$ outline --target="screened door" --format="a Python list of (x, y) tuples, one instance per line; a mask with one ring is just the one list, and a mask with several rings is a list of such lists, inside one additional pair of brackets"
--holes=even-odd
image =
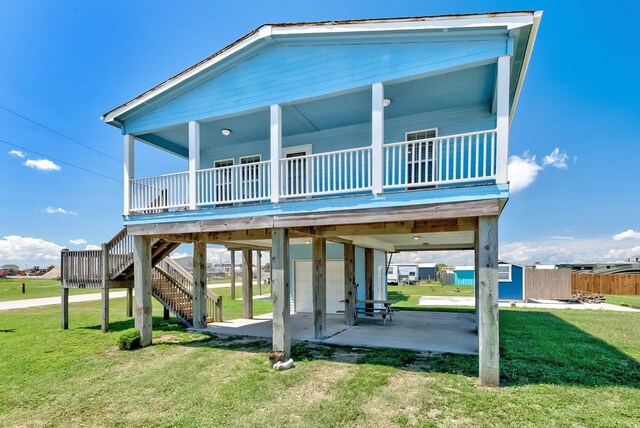
[(426, 184), (435, 181), (435, 156), (436, 150), (435, 145), (436, 143), (434, 139), (437, 137), (437, 129), (428, 130), (406, 133), (406, 141), (411, 143), (407, 145), (407, 185)]

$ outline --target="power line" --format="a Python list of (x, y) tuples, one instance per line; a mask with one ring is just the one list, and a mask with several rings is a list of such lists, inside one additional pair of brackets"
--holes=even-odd
[[(14, 111), (4, 106), (0, 105), (0, 109), (5, 110), (5, 111), (23, 119), (50, 132), (68, 140), (72, 142), (95, 152), (108, 158), (120, 164), (122, 163), (122, 161), (106, 153), (94, 148), (75, 139), (51, 128), (39, 122)], [(136, 170), (145, 174), (149, 174), (147, 172), (137, 169)]]
[(102, 174), (68, 162), (52, 157), (16, 144), (0, 139), (0, 143), (15, 147), (25, 151), (33, 153), (39, 156), (42, 156), (60, 163), (83, 171), (121, 184), (123, 182), (113, 178)]

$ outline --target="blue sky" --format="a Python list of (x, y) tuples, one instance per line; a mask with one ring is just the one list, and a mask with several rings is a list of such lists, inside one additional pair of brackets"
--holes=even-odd
[[(108, 240), (122, 226), (122, 143), (119, 131), (99, 121), (99, 116), (223, 47), (264, 23), (427, 15), (529, 9), (544, 10), (544, 16), (512, 128), (510, 144), (510, 178), (522, 184), (513, 194), (501, 218), (501, 257), (517, 261), (620, 260), (640, 252), (640, 201), (638, 197), (640, 130), (639, 85), (636, 71), (640, 65), (635, 29), (640, 11), (639, 2), (580, 2), (579, 8), (570, 2), (438, 1), (327, 1), (317, 2), (287, 1), (183, 2), (153, 1), (90, 3), (79, 1), (4, 1), (0, 18), (0, 141), (0, 180), (4, 195), (0, 204), (0, 263), (39, 264), (54, 263), (59, 247), (82, 248)], [(139, 144), (136, 149), (138, 175), (186, 170), (185, 162)], [(53, 133), (4, 109), (18, 113), (70, 138)], [(101, 175), (86, 173), (67, 164), (77, 165)], [(9, 142), (35, 151), (39, 154), (5, 144)], [(40, 170), (54, 167), (43, 159), (54, 163), (60, 170)]]

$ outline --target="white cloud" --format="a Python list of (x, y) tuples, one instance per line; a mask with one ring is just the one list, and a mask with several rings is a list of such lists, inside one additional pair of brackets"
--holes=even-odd
[(28, 167), (33, 168), (44, 171), (57, 171), (62, 170), (60, 166), (48, 159), (39, 159), (37, 160), (29, 159), (24, 162), (24, 165)]
[(24, 158), (26, 155), (22, 152), (18, 150), (12, 150), (8, 152), (9, 155), (21, 158)]
[(615, 241), (620, 241), (628, 239), (640, 239), (640, 232), (636, 231), (632, 229), (627, 229), (629, 230), (624, 231), (613, 236), (612, 239)]
[[(559, 148), (555, 148), (550, 155), (546, 155), (543, 159), (543, 165), (545, 166), (549, 165), (561, 169), (568, 169), (567, 162), (568, 156), (565, 152), (561, 153)], [(574, 156), (574, 163), (576, 159)]]
[(508, 167), (508, 173), (510, 185), (509, 190), (514, 193), (519, 191), (527, 187), (533, 183), (538, 175), (539, 171), (543, 169), (536, 161), (536, 156), (525, 152), (522, 157), (514, 155), (509, 158)]
[(73, 215), (77, 215), (77, 213), (73, 211), (67, 210), (60, 207), (48, 207), (44, 211), (48, 214), (54, 214)]
[[(549, 166), (561, 169), (568, 169), (567, 163), (568, 155), (564, 152), (560, 152), (560, 148), (556, 148), (548, 155), (544, 156), (542, 164), (538, 163), (535, 155), (531, 155), (527, 150), (520, 156), (514, 155), (509, 158), (508, 165), (508, 174), (510, 186), (510, 192), (515, 193), (528, 187), (534, 182), (538, 175), (545, 167)], [(578, 159), (574, 156), (574, 163)]]
[(187, 253), (173, 252), (175, 253), (170, 254), (170, 258), (175, 259), (183, 258), (186, 257), (191, 256)]
[(86, 251), (93, 250), (100, 250), (101, 248), (100, 246), (92, 244), (87, 244), (84, 250)]
[(77, 239), (73, 239), (69, 240), (69, 244), (70, 243), (74, 245), (82, 245), (87, 244), (87, 241), (85, 239), (79, 238)]
[[(640, 254), (640, 246), (637, 241), (615, 240), (608, 236), (596, 237), (567, 239), (563, 236), (526, 241), (499, 242), (499, 258), (506, 261), (526, 265), (538, 262), (545, 264), (554, 264), (572, 262), (626, 262), (630, 257)], [(451, 265), (472, 265), (474, 261), (473, 251), (438, 251), (428, 252), (412, 252), (394, 254), (392, 259), (393, 263), (417, 263), (422, 262), (443, 263)], [(639, 235), (636, 239), (640, 239)]]
[(21, 265), (26, 263), (31, 266), (37, 264), (41, 264), (44, 262), (52, 263), (60, 260), (60, 252), (63, 247), (51, 242), (36, 238), (13, 235), (9, 235), (0, 240), (0, 261), (4, 263), (16, 263)]

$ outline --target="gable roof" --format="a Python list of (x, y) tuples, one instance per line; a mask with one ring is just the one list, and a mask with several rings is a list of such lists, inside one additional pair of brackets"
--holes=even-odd
[(326, 35), (415, 30), (444, 30), (454, 28), (488, 28), (495, 27), (510, 30), (529, 25), (532, 27), (525, 52), (511, 111), (512, 116), (515, 109), (530, 57), (542, 13), (541, 11), (515, 11), (478, 14), (464, 14), (412, 17), (333, 21), (269, 24), (265, 24), (249, 33), (210, 56), (123, 104), (102, 115), (100, 120), (121, 128), (120, 116), (148, 103), (196, 75), (214, 66), (221, 61), (260, 41), (271, 40), (275, 37), (301, 35)]

